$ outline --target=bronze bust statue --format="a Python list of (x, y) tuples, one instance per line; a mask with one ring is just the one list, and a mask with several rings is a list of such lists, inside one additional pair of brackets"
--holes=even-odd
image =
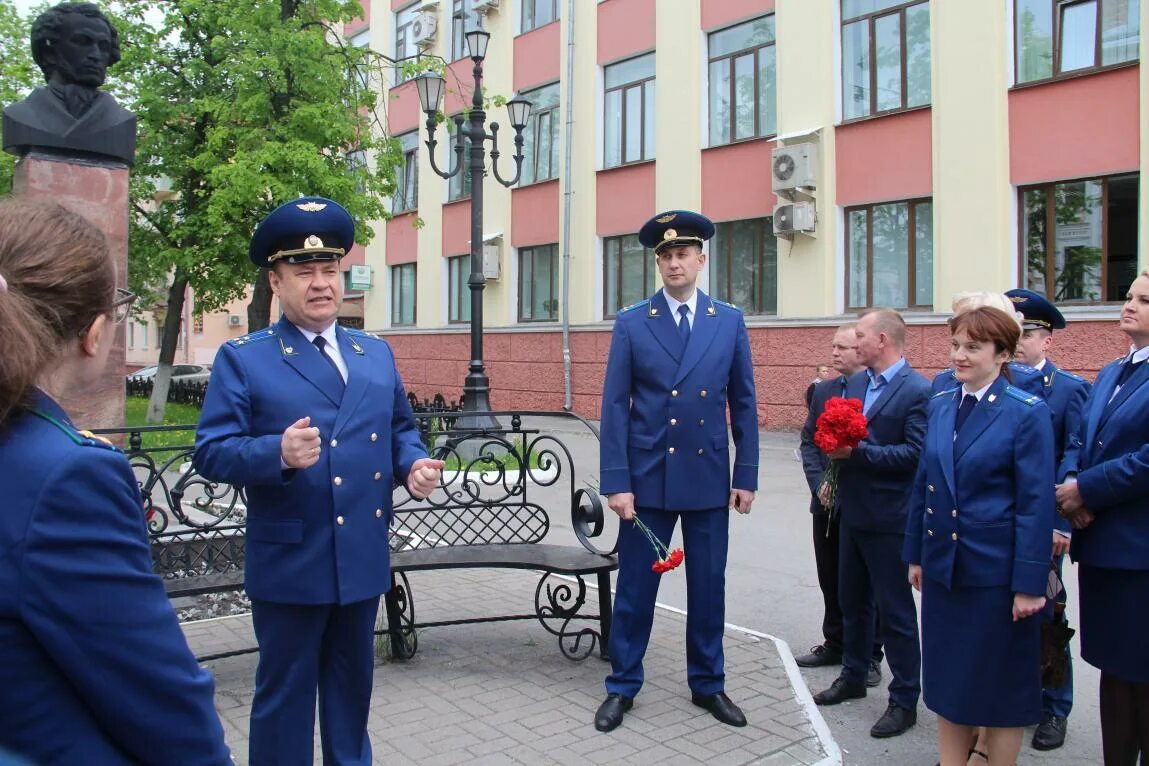
[(34, 22), (31, 33), (33, 58), (45, 76), (48, 85), (35, 89), (25, 100), (9, 106), (3, 111), (3, 150), (21, 156), (33, 151), (131, 164), (134, 158), (136, 137), (136, 116), (117, 104), (111, 95), (98, 89), (104, 82), (107, 68), (120, 60), (119, 35), (107, 18), (93, 3), (59, 3), (41, 14)]

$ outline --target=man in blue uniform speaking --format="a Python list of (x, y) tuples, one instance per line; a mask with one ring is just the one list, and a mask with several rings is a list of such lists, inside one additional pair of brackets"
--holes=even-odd
[[(643, 659), (651, 630), (660, 575), (652, 570), (654, 548), (633, 521), (636, 515), (667, 545), (679, 518), (682, 522), (687, 586), (687, 670), (693, 702), (727, 725), (745, 726), (743, 711), (725, 695), (723, 640), (729, 508), (748, 514), (758, 482), (758, 427), (752, 363), (746, 327), (740, 310), (696, 290), (696, 281), (707, 260), (701, 246), (715, 233), (712, 221), (689, 211), (671, 211), (654, 216), (639, 232), (640, 243), (653, 249), (664, 287), (652, 297), (617, 313), (605, 377), (601, 416), (600, 489), (622, 521), (619, 536), (619, 570), (609, 650), (613, 670), (606, 680), (607, 697), (596, 713), (595, 726), (600, 732), (616, 729), (643, 684)], [(728, 409), (734, 444), (733, 461), (727, 433)]]
[(373, 672), (373, 630), (380, 596), (390, 585), (388, 535), (393, 485), (404, 482), (415, 497), (425, 497), (438, 482), (442, 462), (429, 459), (420, 439), (389, 344), (372, 336), (336, 324), (343, 293), (339, 260), (354, 243), (354, 223), (346, 209), (329, 199), (302, 198), (278, 207), (257, 227), (248, 252), (255, 265), (270, 269), (270, 283), (284, 315), (276, 325), (227, 342), (216, 357), (197, 434), (195, 465), (204, 477), (245, 487), (248, 506), (245, 585), (252, 602), (253, 624), (260, 650), (249, 732), (251, 765), (311, 764), (317, 689), (324, 764), (372, 764), (367, 727)]

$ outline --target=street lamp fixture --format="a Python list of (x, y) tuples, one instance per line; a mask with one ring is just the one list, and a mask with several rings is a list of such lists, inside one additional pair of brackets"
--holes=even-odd
[[(506, 104), (514, 134), (514, 177), (504, 179), (498, 169), (498, 123), (491, 122), (488, 133), (482, 94), (483, 61), (486, 55), (490, 34), (482, 29), (475, 29), (465, 33), (466, 46), (473, 63), (473, 95), (469, 114), (454, 117), (455, 131), (454, 159), (449, 170), (443, 171), (435, 164), (437, 118), (444, 92), (444, 78), (436, 73), (426, 72), (415, 78), (421, 107), (426, 115), (427, 146), (433, 171), (446, 180), (464, 171), (464, 150), (469, 139), (470, 147), (466, 165), (471, 175), (471, 269), (468, 281), (471, 296), (470, 313), (471, 358), (464, 386), (464, 412), (490, 412), (489, 381), (483, 361), (483, 292), (485, 288), (482, 259), (483, 251), (483, 180), (487, 174), (485, 167), (486, 142), (490, 140), (491, 171), (497, 182), (508, 188), (516, 184), (520, 178), (523, 159), (523, 132), (529, 119), (532, 103), (517, 95)], [(482, 427), (490, 424), (475, 418), (462, 420), (469, 427)]]

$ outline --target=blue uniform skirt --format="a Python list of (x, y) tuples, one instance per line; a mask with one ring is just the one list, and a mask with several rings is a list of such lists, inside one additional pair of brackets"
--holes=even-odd
[(926, 707), (954, 724), (1009, 728), (1036, 724), (1041, 720), (1040, 623), (1036, 615), (1014, 623), (1012, 619), (1013, 593), (1009, 586), (948, 588), (923, 575), (922, 596), (922, 660), (923, 696)]
[(1149, 571), (1113, 569), (1080, 564), (1078, 568), (1081, 629), (1081, 656), (1090, 664), (1129, 682), (1149, 683), (1149, 645), (1145, 639), (1149, 634)]

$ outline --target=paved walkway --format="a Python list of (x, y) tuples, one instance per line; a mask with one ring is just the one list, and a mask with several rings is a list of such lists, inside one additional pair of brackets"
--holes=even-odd
[[(555, 639), (534, 620), (422, 629), (417, 656), (405, 662), (377, 662), (370, 730), (376, 764), (650, 764), (838, 764), (842, 758), (784, 643), (762, 634), (729, 626), (726, 633), (727, 691), (748, 715), (749, 726), (739, 729), (723, 726), (691, 703), (685, 677), (684, 614), (664, 607), (658, 611), (646, 663), (647, 683), (621, 728), (605, 735), (593, 729), (593, 715), (602, 698), (607, 664), (596, 657), (575, 663), (561, 656)], [(461, 615), (532, 612), (536, 576), (528, 572), (496, 570), (457, 570), (445, 572), (417, 572), (410, 575), (418, 619), (432, 621)], [(247, 763), (247, 732), (257, 655), (249, 654), (208, 663), (217, 683), (217, 703), (237, 764)], [(199, 655), (254, 645), (249, 615), (185, 624), (192, 649)]]

